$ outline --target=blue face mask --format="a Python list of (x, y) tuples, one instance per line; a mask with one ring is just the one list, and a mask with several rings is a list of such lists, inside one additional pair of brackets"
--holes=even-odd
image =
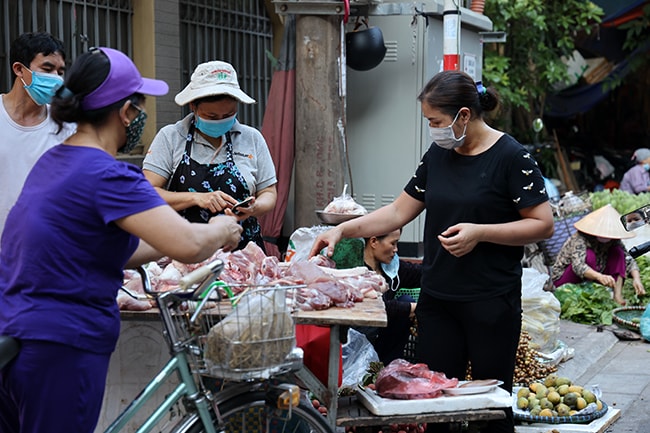
[(381, 267), (383, 272), (392, 280), (391, 289), (396, 291), (399, 286), (399, 280), (398, 276), (399, 266), (399, 258), (398, 254), (394, 254), (394, 255), (390, 263), (386, 264), (381, 262)]
[(650, 171), (650, 164), (646, 163), (643, 166), (644, 170), (646, 171)]
[(24, 85), (24, 88), (28, 94), (37, 105), (49, 104), (51, 101), (53, 96), (56, 92), (64, 83), (63, 78), (56, 74), (45, 73), (36, 71), (32, 71), (28, 67), (24, 67), (32, 73), (32, 80), (30, 85), (26, 85), (24, 81), (20, 78)]
[(198, 129), (205, 134), (211, 137), (216, 138), (220, 137), (230, 130), (233, 126), (235, 122), (236, 118), (236, 114), (230, 117), (224, 119), (218, 120), (205, 120), (201, 118), (195, 114), (195, 124)]

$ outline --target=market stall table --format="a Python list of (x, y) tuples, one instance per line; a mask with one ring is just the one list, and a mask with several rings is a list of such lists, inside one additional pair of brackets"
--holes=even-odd
[(355, 303), (352, 308), (341, 308), (335, 307), (317, 311), (298, 311), (293, 315), (297, 324), (302, 324), (326, 326), (330, 328), (330, 344), (328, 366), (328, 385), (323, 384), (311, 371), (304, 367), (296, 374), (305, 384), (328, 409), (328, 421), (332, 426), (336, 426), (338, 388), (339, 358), (342, 328), (358, 326), (387, 327), (387, 319), (384, 302), (381, 298), (373, 299), (365, 298), (363, 302)]

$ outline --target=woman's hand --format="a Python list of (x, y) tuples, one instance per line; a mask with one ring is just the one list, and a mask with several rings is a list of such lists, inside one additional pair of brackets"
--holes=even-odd
[(208, 223), (212, 226), (216, 226), (223, 238), (221, 243), (224, 251), (230, 251), (237, 247), (241, 238), (242, 227), (237, 219), (232, 216), (218, 215), (211, 218)]
[(633, 281), (633, 286), (637, 295), (644, 295), (647, 293), (646, 292), (640, 278), (634, 278)]
[(212, 213), (221, 213), (224, 209), (233, 207), (232, 206), (238, 202), (231, 196), (221, 191), (213, 191), (215, 192), (198, 193), (194, 193), (194, 201), (196, 206), (209, 210)]
[(600, 273), (597, 273), (595, 281), (607, 287), (614, 288), (615, 284), (615, 280), (613, 276)]
[(461, 223), (450, 227), (440, 234), (438, 238), (444, 248), (451, 254), (456, 257), (461, 257), (472, 251), (479, 241), (480, 228), (478, 225), (469, 223)]
[(309, 255), (310, 258), (314, 256), (318, 255), (323, 248), (327, 247), (326, 254), (328, 257), (332, 257), (335, 247), (335, 245), (341, 240), (342, 236), (341, 231), (338, 226), (331, 229), (317, 236), (311, 249)]

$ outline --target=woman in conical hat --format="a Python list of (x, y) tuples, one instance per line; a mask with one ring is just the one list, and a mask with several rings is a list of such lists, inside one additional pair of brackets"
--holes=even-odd
[(625, 301), (622, 296), (622, 288), (625, 277), (631, 275), (636, 293), (640, 295), (645, 294), (645, 290), (641, 281), (639, 268), (636, 262), (623, 245), (621, 239), (630, 238), (637, 235), (633, 232), (627, 232), (620, 221), (621, 215), (609, 204), (588, 214), (573, 225), (578, 230), (563, 245), (552, 268), (551, 276), (555, 287), (568, 283), (579, 283), (585, 281), (593, 281), (613, 289), (614, 300), (621, 305), (625, 305)]

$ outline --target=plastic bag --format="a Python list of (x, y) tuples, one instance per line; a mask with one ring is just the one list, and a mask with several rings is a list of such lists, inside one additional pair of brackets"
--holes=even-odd
[(305, 261), (309, 259), (309, 254), (315, 240), (318, 235), (330, 229), (332, 227), (322, 226), (313, 226), (311, 227), (302, 227), (295, 230), (291, 235), (289, 239), (287, 250), (285, 257), (285, 262), (301, 261)]
[(348, 331), (347, 343), (342, 346), (343, 375), (341, 388), (351, 388), (355, 389), (364, 376), (371, 362), (378, 362), (379, 360), (377, 353), (372, 345), (364, 334), (351, 328)]
[(358, 203), (346, 192), (347, 188), (347, 184), (346, 184), (342, 193), (341, 196), (335, 197), (333, 199), (325, 208), (323, 211), (329, 213), (341, 214), (356, 215), (363, 215), (367, 214), (367, 210), (363, 206)]
[(614, 173), (615, 169), (613, 165), (604, 157), (601, 155), (594, 155), (594, 161), (601, 180), (605, 179), (609, 177)]
[(208, 334), (205, 355), (205, 359), (231, 369), (268, 367), (281, 363), (291, 351), (295, 345), (294, 326), (290, 310), (287, 305), (285, 291), (271, 289), (254, 291), (243, 296), (233, 309), (231, 313), (211, 328)]
[(532, 268), (524, 268), (522, 275), (522, 330), (526, 331), (531, 337), (530, 347), (542, 353), (550, 353), (555, 350), (560, 330), (560, 321), (561, 305), (559, 300), (550, 292), (542, 290), (549, 276)]

